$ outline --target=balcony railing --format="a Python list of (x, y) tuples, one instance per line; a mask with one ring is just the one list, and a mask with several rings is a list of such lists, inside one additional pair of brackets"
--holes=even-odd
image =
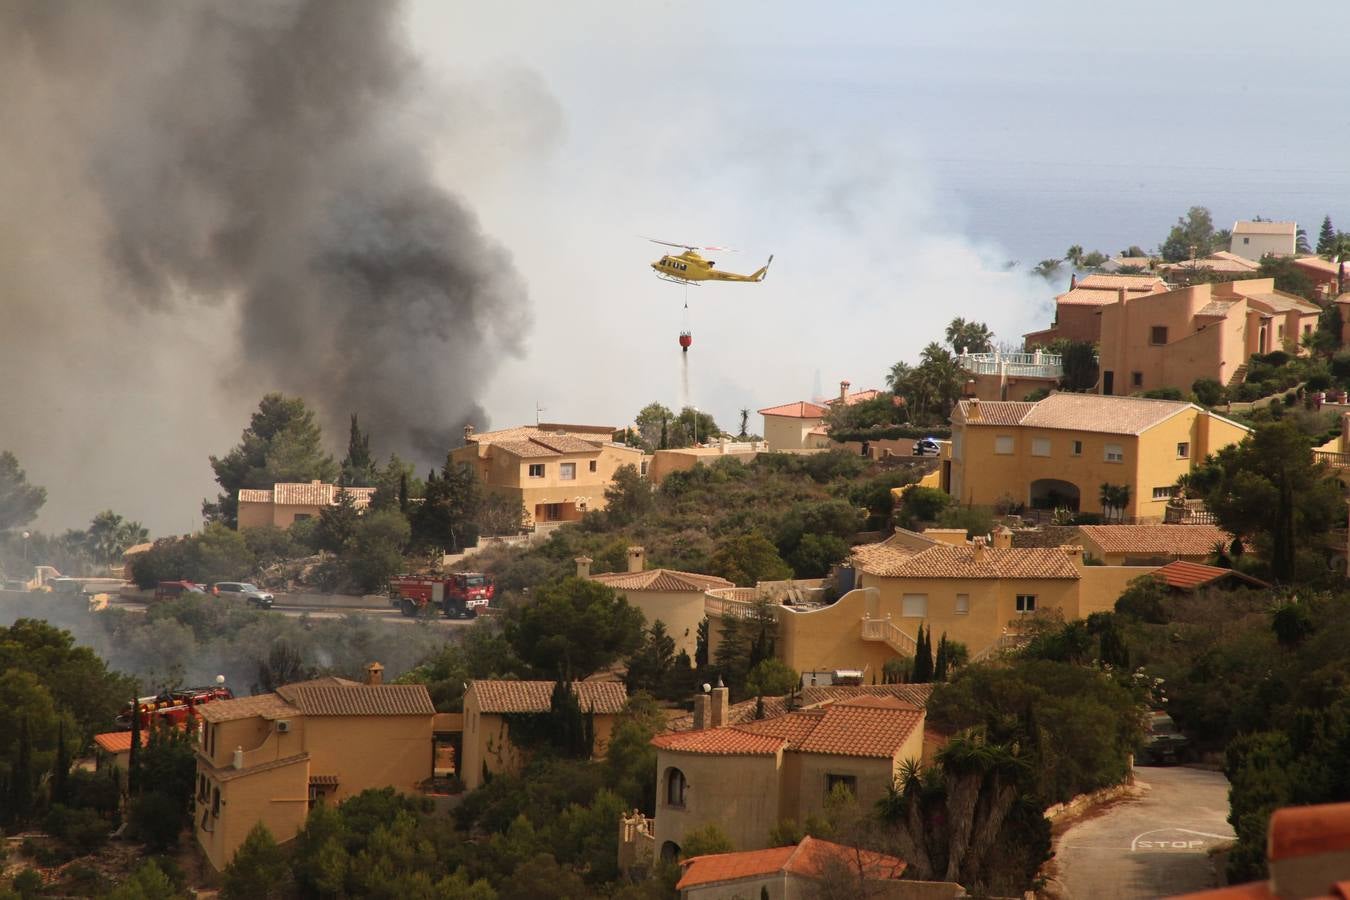
[(773, 620), (777, 621), (779, 607), (775, 604), (761, 604), (756, 600), (757, 594), (755, 590), (750, 588), (733, 588), (709, 591), (705, 595), (705, 614), (711, 617), (741, 619), (755, 619), (760, 613), (763, 608)]
[(1333, 468), (1350, 468), (1350, 454), (1328, 451), (1314, 451), (1314, 459), (1318, 462), (1324, 462)]
[(962, 354), (957, 357), (958, 364), (966, 371), (978, 375), (999, 375), (1009, 377), (1061, 378), (1063, 374), (1062, 356), (1037, 350), (1031, 353), (1004, 353), (997, 351), (989, 353)]
[(889, 618), (883, 619), (864, 618), (861, 622), (861, 638), (866, 641), (884, 641), (894, 649), (912, 656), (918, 651), (916, 641), (897, 626)]

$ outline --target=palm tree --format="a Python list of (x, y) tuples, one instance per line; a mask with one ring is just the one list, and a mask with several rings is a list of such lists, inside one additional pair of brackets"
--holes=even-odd
[(1048, 280), (1058, 272), (1062, 265), (1062, 261), (1058, 259), (1045, 259), (1038, 263), (1033, 270), (1034, 273)]
[(1076, 244), (1069, 247), (1064, 257), (1075, 269), (1080, 267), (1085, 254), (1082, 246)]
[(886, 378), (886, 384), (893, 393), (900, 395), (904, 393), (914, 372), (914, 368), (904, 361), (899, 361), (892, 366)]
[(748, 433), (747, 429), (750, 412), (748, 408), (742, 408), (740, 411), (740, 427), (739, 436), (742, 440), (747, 439)]

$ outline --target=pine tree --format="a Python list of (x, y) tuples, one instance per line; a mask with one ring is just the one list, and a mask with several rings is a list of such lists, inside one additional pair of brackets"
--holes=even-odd
[(1335, 252), (1337, 233), (1328, 214), (1322, 223), (1316, 248), (1316, 254), (1324, 256), (1329, 256)]

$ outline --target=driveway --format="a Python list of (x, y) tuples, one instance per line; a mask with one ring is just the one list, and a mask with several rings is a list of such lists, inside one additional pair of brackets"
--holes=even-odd
[(1059, 878), (1068, 896), (1082, 900), (1127, 900), (1162, 897), (1214, 887), (1215, 878), (1207, 851), (1236, 837), (1226, 820), (1228, 813), (1228, 783), (1221, 773), (1181, 767), (1146, 767), (1134, 769), (1137, 781), (1149, 785), (1140, 797), (1115, 804), (1100, 814), (1072, 825), (1060, 838), (1056, 846)]

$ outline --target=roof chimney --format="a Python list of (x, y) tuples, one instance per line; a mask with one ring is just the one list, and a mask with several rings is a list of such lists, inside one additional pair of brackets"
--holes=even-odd
[(985, 560), (986, 552), (986, 538), (978, 536), (972, 540), (973, 556), (973, 561), (979, 563)]
[(372, 662), (365, 667), (365, 684), (371, 686), (378, 686), (382, 684), (382, 678), (383, 666), (378, 662)]
[(643, 547), (639, 546), (630, 546), (627, 551), (628, 571), (630, 573), (642, 572), (645, 567), (645, 551)]
[(710, 727), (717, 728), (727, 724), (729, 705), (729, 688), (722, 686), (713, 689), (710, 694), (708, 719)]
[(698, 693), (694, 699), (693, 722), (693, 730), (697, 731), (702, 730), (708, 727), (710, 695), (706, 693)]
[(846, 380), (840, 381), (840, 394), (839, 398), (841, 402), (846, 402), (851, 383)]
[(471, 440), (475, 432), (474, 426), (470, 424), (466, 424), (463, 429), (464, 442), (466, 446)]
[(576, 568), (576, 577), (579, 579), (586, 579), (590, 577), (590, 567), (593, 561), (592, 559), (586, 556), (580, 556), (575, 558)]
[(1076, 288), (1076, 272), (1071, 273), (1071, 279), (1069, 287), (1070, 292)]
[(1127, 293), (1125, 286), (1118, 288), (1118, 302), (1122, 304), (1126, 303)]
[(965, 417), (967, 421), (976, 421), (981, 420), (982, 416), (980, 408), (980, 402), (978, 398), (971, 398), (967, 404), (966, 413)]
[(1013, 531), (1004, 524), (995, 530), (993, 534), (993, 547), (996, 549), (1011, 549), (1012, 545)]

